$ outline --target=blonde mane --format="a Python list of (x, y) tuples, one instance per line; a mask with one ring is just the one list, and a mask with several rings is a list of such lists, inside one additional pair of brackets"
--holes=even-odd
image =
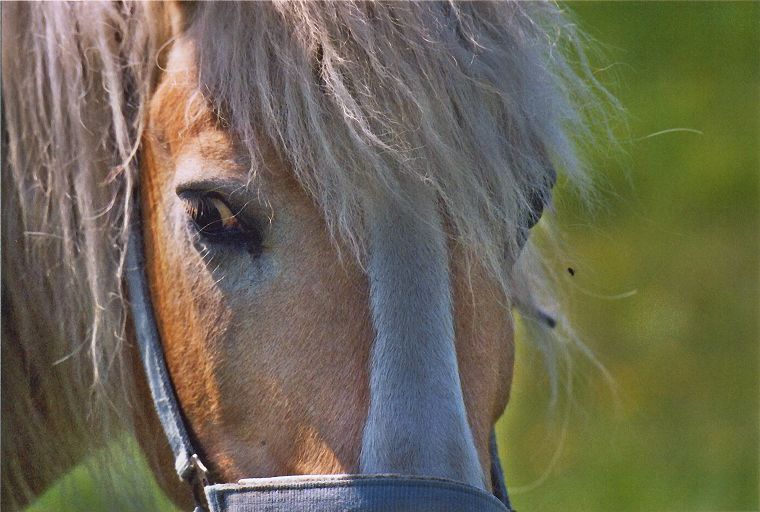
[[(330, 233), (362, 263), (367, 249), (362, 216), (370, 196), (380, 193), (405, 198), (405, 182), (421, 182), (437, 195), (455, 243), (467, 248), (470, 259), (484, 265), (517, 305), (534, 317), (538, 308), (529, 293), (535, 250), (526, 251), (514, 273), (507, 271), (518, 258), (528, 227), (536, 221), (559, 171), (581, 191), (588, 188), (580, 147), (591, 143), (610, 99), (594, 78), (584, 56), (579, 34), (558, 7), (548, 3), (282, 3), (201, 4), (191, 10), (186, 35), (197, 43), (201, 91), (250, 154), (251, 180), (259, 170), (262, 137), (270, 142), (323, 211)], [(19, 366), (3, 364), (2, 387), (14, 400), (3, 400), (3, 405), (3, 475), (15, 475), (14, 457), (30, 449), (49, 454), (62, 449), (57, 433), (100, 446), (115, 430), (132, 429), (129, 403), (134, 367), (123, 355), (128, 320), (123, 287), (124, 256), (145, 108), (159, 69), (157, 65), (169, 28), (162, 7), (146, 3), (121, 2), (100, 4), (52, 3), (3, 6), (3, 238), (2, 243), (3, 361), (23, 361)], [(26, 493), (23, 478), (3, 479), (3, 492)], [(40, 421), (40, 410), (57, 419), (54, 425)], [(552, 360), (551, 341), (542, 348)]]
[(18, 471), (18, 459), (46, 460), (49, 454), (57, 454), (50, 463), (34, 469), (43, 482), (83, 456), (81, 447), (102, 445), (123, 425), (132, 421), (127, 392), (133, 389), (131, 362), (122, 357), (127, 317), (122, 281), (126, 235), (130, 217), (129, 199), (137, 177), (136, 156), (155, 57), (157, 29), (141, 3), (31, 3), (2, 6), (3, 57), (2, 292), (3, 305), (2, 386), (6, 399), (2, 401), (3, 502), (11, 498), (22, 502), (30, 492), (28, 479)]

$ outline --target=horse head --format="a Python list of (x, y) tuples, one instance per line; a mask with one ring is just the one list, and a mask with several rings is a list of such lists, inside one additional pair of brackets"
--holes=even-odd
[[(35, 72), (21, 71), (20, 59), (11, 58), (4, 77), (11, 154), (8, 177), (15, 185), (7, 200), (17, 206), (24, 233), (55, 229), (74, 241), (48, 253), (26, 246), (12, 250), (42, 267), (60, 254), (75, 262), (59, 271), (85, 275), (77, 304), (113, 308), (113, 316), (86, 317), (67, 331), (70, 338), (90, 334), (95, 381), (102, 377), (102, 351), (110, 342), (134, 377), (125, 380), (135, 410), (134, 431), (163, 487), (178, 503), (188, 504), (188, 491), (178, 482), (133, 342), (115, 343), (134, 336), (123, 287), (125, 246), (129, 227), (137, 225), (143, 240), (148, 289), (168, 373), (190, 437), (214, 482), (287, 475), (395, 474), (448, 479), (490, 492), (491, 432), (508, 402), (514, 358), (513, 305), (535, 314), (521, 257), (528, 233), (548, 204), (557, 166), (582, 183), (572, 140), (587, 133), (586, 120), (575, 102), (591, 89), (555, 49), (546, 26), (559, 26), (562, 14), (549, 4), (340, 3), (111, 5), (87, 13), (75, 7), (14, 7), (4, 20), (4, 32), (22, 42), (35, 27), (47, 34), (41, 43), (29, 37), (38, 65)], [(16, 318), (26, 303), (50, 299), (51, 289), (65, 290), (64, 278), (27, 296), (4, 287)], [(62, 203), (63, 221), (29, 213), (39, 193), (29, 182), (37, 182), (51, 203)], [(60, 304), (41, 314), (51, 326), (73, 305)], [(63, 138), (56, 130), (71, 133), (82, 150), (58, 149)], [(59, 63), (52, 56), (68, 47), (75, 58)], [(47, 337), (60, 344), (64, 338), (51, 327)], [(22, 152), (29, 139), (41, 154)], [(38, 95), (49, 89), (54, 104)]]

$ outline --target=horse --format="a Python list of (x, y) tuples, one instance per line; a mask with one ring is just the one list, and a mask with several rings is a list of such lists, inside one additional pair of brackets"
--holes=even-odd
[[(193, 501), (175, 469), (139, 355), (126, 280), (130, 233), (137, 228), (143, 240), (146, 283), (166, 366), (187, 433), (213, 482), (292, 475), (388, 474), (430, 477), (492, 491), (490, 434), (509, 401), (514, 354), (514, 309), (551, 339), (561, 312), (545, 313), (556, 301), (542, 293), (541, 249), (527, 236), (549, 204), (558, 177), (584, 191), (590, 184), (581, 155), (593, 139), (604, 92), (585, 57), (583, 37), (560, 7), (547, 3), (311, 3), (124, 3), (7, 3), (3, 5), (2, 326), (2, 508), (19, 510), (89, 455), (126, 436), (136, 439), (161, 487), (178, 506), (188, 509)], [(557, 350), (551, 341), (541, 341), (548, 358)]]

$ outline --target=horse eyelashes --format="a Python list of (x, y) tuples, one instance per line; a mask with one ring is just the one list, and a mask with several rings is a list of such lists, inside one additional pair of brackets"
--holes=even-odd
[(195, 224), (200, 233), (209, 235), (214, 234), (218, 234), (226, 230), (238, 229), (238, 222), (227, 205), (221, 199), (204, 197), (205, 198), (196, 198), (186, 199), (186, 206), (187, 212)]
[(214, 194), (206, 194), (191, 192), (184, 192), (179, 195), (182, 200), (192, 228), (203, 241), (213, 244), (242, 245), (251, 252), (260, 252), (261, 242), (261, 235), (258, 229), (251, 223), (244, 222), (223, 199)]

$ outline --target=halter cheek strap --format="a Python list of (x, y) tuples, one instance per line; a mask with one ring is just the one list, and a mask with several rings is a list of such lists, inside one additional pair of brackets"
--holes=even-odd
[(135, 222), (131, 229), (126, 257), (126, 278), (132, 319), (142, 361), (157, 414), (175, 459), (175, 469), (179, 477), (190, 484), (197, 504), (203, 502), (204, 487), (208, 484), (207, 471), (196, 452), (189, 438), (167, 369), (155, 319), (144, 269), (144, 256), (141, 233), (139, 222)]
[(126, 279), (132, 318), (141, 357), (156, 411), (165, 434), (175, 458), (175, 469), (180, 478), (191, 486), (196, 505), (196, 512), (207, 510), (211, 512), (289, 512), (293, 511), (324, 512), (340, 510), (370, 512), (461, 512), (475, 510), (486, 512), (514, 512), (510, 504), (498, 455), (495, 436), (492, 431), (490, 442), (492, 495), (469, 485), (443, 479), (390, 475), (323, 475), (244, 479), (235, 484), (211, 484), (204, 466), (190, 440), (169, 375), (155, 319), (144, 269), (144, 256), (139, 218), (138, 201), (133, 201), (136, 220), (131, 227), (126, 258)]

